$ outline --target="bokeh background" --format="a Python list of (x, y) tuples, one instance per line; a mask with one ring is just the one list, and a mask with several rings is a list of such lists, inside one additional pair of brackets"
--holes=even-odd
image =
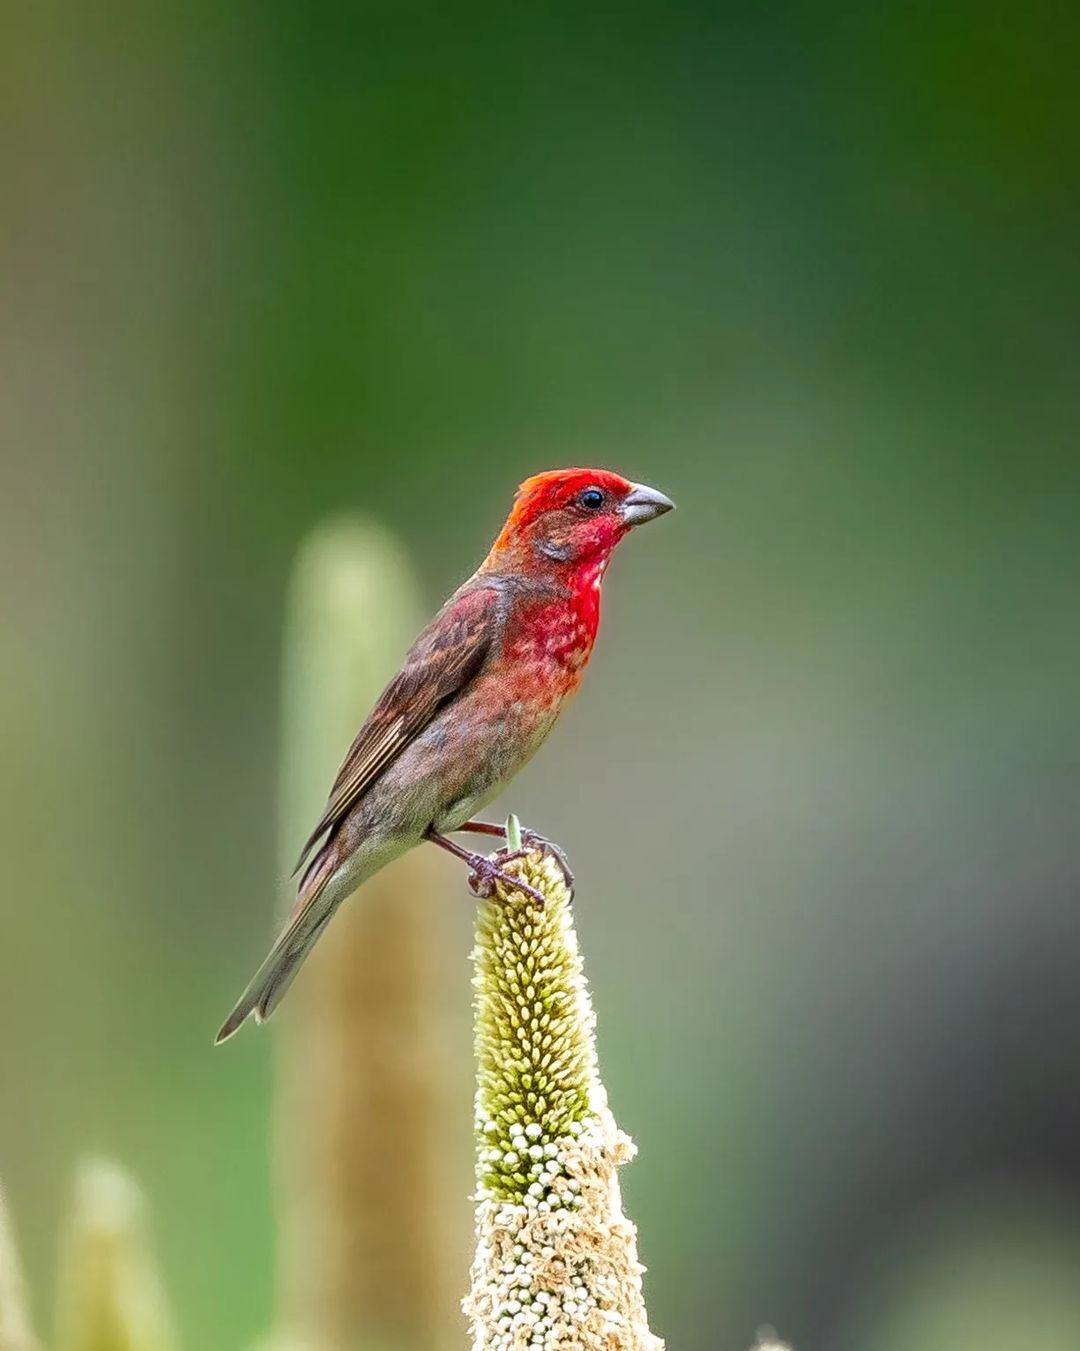
[[(1080, 1346), (1080, 542), (1077, 11), (1058, 3), (492, 5), (80, 4), (54, 0), (8, 12), (0, 55), (0, 379), (4, 900), (0, 920), (0, 1166), (43, 1322), (71, 1168), (87, 1147), (122, 1156), (151, 1194), (165, 1274), (188, 1346), (233, 1351), (267, 1326), (274, 1248), (267, 1140), (272, 1033), (249, 1034), (214, 1054), (209, 1037), (264, 946), (279, 885), (275, 809), (282, 601), (297, 542), (325, 514), (356, 509), (385, 521), (411, 548), (432, 606), (479, 561), (519, 479), (542, 466), (600, 462), (669, 491), (681, 510), (626, 545), (607, 579), (603, 636), (581, 698), (505, 804), (566, 845), (579, 877), (578, 921), (599, 1012), (605, 1076), (618, 1117), (642, 1149), (623, 1184), (640, 1232), (652, 1324), (680, 1351), (740, 1348), (768, 1320), (804, 1351), (913, 1351)], [(449, 868), (446, 904), (460, 904), (459, 1074), (467, 1082), (469, 901)]]

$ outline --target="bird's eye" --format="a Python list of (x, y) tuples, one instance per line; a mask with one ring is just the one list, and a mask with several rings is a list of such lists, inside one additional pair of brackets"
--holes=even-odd
[(604, 495), (600, 489), (593, 487), (585, 489), (581, 492), (578, 498), (579, 504), (584, 508), (591, 511), (597, 510), (603, 505), (604, 499)]

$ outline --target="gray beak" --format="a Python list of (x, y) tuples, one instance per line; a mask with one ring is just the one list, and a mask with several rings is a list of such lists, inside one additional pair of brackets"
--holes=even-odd
[(623, 502), (620, 511), (628, 525), (635, 526), (652, 520), (661, 515), (674, 509), (675, 504), (664, 494), (648, 486), (635, 484)]

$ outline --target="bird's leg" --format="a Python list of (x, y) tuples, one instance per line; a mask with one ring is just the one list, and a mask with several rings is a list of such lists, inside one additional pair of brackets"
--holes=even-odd
[[(559, 845), (534, 831), (523, 827), (521, 833), (522, 844), (524, 853), (537, 848), (542, 854), (553, 858), (563, 874), (568, 889), (573, 895), (575, 884), (575, 878), (565, 854)], [(506, 838), (506, 829), (505, 825), (480, 821), (467, 821), (456, 829), (461, 832), (469, 832), (502, 838)]]
[(443, 849), (466, 862), (470, 868), (468, 883), (474, 894), (487, 899), (494, 894), (496, 882), (502, 882), (507, 886), (523, 892), (531, 898), (542, 908), (545, 904), (545, 897), (537, 890), (523, 881), (504, 871), (502, 865), (524, 855), (525, 850), (510, 853), (502, 852), (494, 859), (465, 849), (429, 826), (425, 837)]
[(506, 838), (506, 827), (502, 824), (477, 821), (468, 821), (456, 828), (457, 832), (482, 834), (502, 838)]

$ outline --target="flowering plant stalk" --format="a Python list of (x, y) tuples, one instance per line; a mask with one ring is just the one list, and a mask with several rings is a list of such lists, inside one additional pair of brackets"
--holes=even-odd
[(38, 1351), (39, 1345), (32, 1328), (21, 1265), (15, 1243), (14, 1234), (7, 1216), (3, 1193), (0, 1188), (0, 1351)]
[(60, 1351), (175, 1351), (176, 1340), (171, 1309), (159, 1274), (150, 1239), (145, 1202), (138, 1186), (119, 1165), (106, 1160), (88, 1160), (80, 1169), (72, 1211), (67, 1221), (59, 1274), (55, 1342)]
[[(343, 912), (298, 977), (291, 1012), (279, 1029), (276, 1107), (279, 1244), (276, 1327), (267, 1345), (277, 1351), (379, 1347), (379, 1351), (445, 1351), (454, 1343), (456, 1274), (452, 1255), (460, 1248), (453, 1176), (446, 1171), (445, 1099), (448, 1087), (437, 1038), (448, 947), (440, 940), (445, 908), (430, 904), (439, 868), (434, 849), (416, 849), (381, 872)], [(283, 877), (292, 868), (297, 844), (320, 808), (332, 770), (419, 623), (418, 586), (406, 553), (392, 535), (373, 522), (343, 516), (321, 522), (304, 541), (294, 565), (286, 610), (280, 794)]]
[(594, 1020), (571, 914), (571, 895), (557, 861), (535, 849), (506, 868), (545, 896), (543, 909), (523, 893), (505, 886), (479, 907), (474, 955), (476, 1088), (475, 1106), (477, 1195), (475, 1258), (464, 1308), (472, 1325), (473, 1351), (543, 1348), (549, 1351), (662, 1351), (663, 1343), (648, 1329), (634, 1225), (623, 1215), (616, 1168), (634, 1156), (632, 1141), (615, 1126), (598, 1072)]

